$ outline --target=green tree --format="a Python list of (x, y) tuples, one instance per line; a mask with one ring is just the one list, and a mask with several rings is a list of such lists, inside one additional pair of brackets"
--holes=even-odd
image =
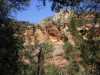
[(30, 0), (0, 0), (0, 75), (18, 75), (19, 67), (19, 61), (18, 63), (19, 58), (18, 53), (19, 51), (22, 47), (22, 40), (18, 39), (20, 38), (13, 35), (16, 35), (17, 32), (19, 32), (19, 26), (18, 28), (17, 23), (15, 23), (10, 19), (8, 19), (8, 16), (12, 13), (10, 12), (17, 10), (15, 11), (20, 10), (22, 9), (29, 4)]
[[(84, 29), (80, 31), (81, 35), (77, 34), (78, 32), (76, 29), (77, 27), (82, 25), (83, 24), (84, 25), (88, 23), (86, 22), (88, 21), (82, 21), (85, 19), (80, 20), (74, 17), (73, 16), (69, 27), (69, 28), (73, 35), (77, 37), (79, 42), (77, 43), (78, 49), (79, 50), (81, 51), (81, 56), (83, 60), (83, 63), (85, 63), (81, 65), (84, 65), (87, 75), (99, 75), (99, 72), (97, 68), (97, 64), (95, 63), (97, 63), (96, 59), (97, 61), (96, 53), (99, 49), (100, 51), (99, 45), (98, 47), (98, 42), (97, 41), (99, 40), (94, 39), (96, 36), (97, 31), (96, 33), (95, 28), (94, 25), (89, 31), (85, 30)], [(93, 23), (88, 22), (89, 23), (92, 25), (96, 23), (91, 22)], [(87, 39), (85, 39), (83, 38), (84, 34)]]
[(30, 0), (0, 0), (0, 18), (1, 20), (7, 18), (8, 16), (8, 14), (9, 16), (11, 12), (14, 11), (18, 10), (18, 11), (22, 9), (26, 6), (29, 5)]
[[(100, 5), (100, 0), (39, 0), (37, 1), (42, 1), (43, 5), (45, 6), (47, 2), (51, 2), (53, 4), (51, 6), (52, 10), (57, 11), (59, 11), (61, 9), (68, 9), (70, 6), (70, 8), (75, 10), (77, 12), (81, 12), (86, 11), (84, 12), (89, 11), (89, 12), (92, 11), (96, 11), (99, 9), (97, 9), (99, 5), (100, 7), (99, 3)], [(82, 2), (83, 6), (81, 8), (81, 4)]]

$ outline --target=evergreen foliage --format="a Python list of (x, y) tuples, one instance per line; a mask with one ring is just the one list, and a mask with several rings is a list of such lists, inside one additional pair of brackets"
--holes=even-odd
[(9, 18), (7, 17), (12, 14), (10, 13), (13, 11), (19, 10), (24, 8), (24, 7), (29, 5), (30, 0), (0, 0), (0, 20), (6, 20), (4, 19)]
[[(42, 2), (44, 6), (48, 3), (46, 2), (51, 2), (51, 9), (54, 11), (58, 12), (61, 10), (59, 9), (69, 10), (69, 8), (73, 10), (77, 13), (82, 13), (91, 12), (95, 11), (93, 12), (98, 12), (99, 9), (97, 8), (100, 7), (99, 3), (100, 5), (100, 0), (37, 0), (41, 2)], [(80, 5), (83, 4), (83, 6)], [(100, 12), (100, 11), (99, 10), (99, 12)]]
[[(77, 19), (78, 18), (72, 17), (71, 23), (70, 24), (69, 29), (75, 37), (77, 37), (79, 42), (76, 43), (78, 44), (76, 44), (78, 48), (78, 50), (80, 50), (83, 61), (82, 60), (83, 64), (80, 64), (84, 66), (85, 70), (85, 72), (89, 75), (98, 75), (99, 74), (97, 69), (96, 68), (96, 58), (97, 60), (96, 55), (96, 51), (100, 50), (99, 49), (98, 45), (97, 44), (96, 40), (94, 40), (92, 39), (96, 36), (92, 34), (96, 34), (94, 27), (92, 28), (88, 31), (82, 30), (84, 31), (80, 32), (82, 35), (77, 34), (80, 33), (75, 29), (78, 27), (82, 25), (84, 25), (88, 23), (92, 25), (93, 25), (93, 20), (92, 23), (87, 21), (86, 19), (86, 21), (82, 21), (83, 20), (85, 19), (82, 19), (81, 21)], [(82, 37), (85, 35), (87, 36), (84, 36), (88, 39), (87, 40)], [(95, 68), (93, 68), (93, 65), (95, 65)], [(91, 68), (90, 66), (91, 64)]]
[(22, 47), (22, 41), (16, 36), (13, 35), (16, 34), (17, 31), (14, 29), (13, 28), (12, 24), (8, 22), (7, 23), (1, 24), (0, 25), (0, 75), (17, 75), (18, 73), (19, 65), (18, 67), (19, 62), (18, 59), (19, 61), (18, 57), (19, 59), (18, 53), (19, 51)]
[(45, 57), (45, 58), (50, 57), (50, 52), (54, 51), (53, 50), (53, 45), (48, 42), (44, 43), (43, 42), (42, 50), (43, 48), (43, 53)]
[(45, 75), (66, 75), (64, 71), (59, 68), (58, 68), (53, 65), (47, 65), (45, 69), (46, 73), (45, 71)]

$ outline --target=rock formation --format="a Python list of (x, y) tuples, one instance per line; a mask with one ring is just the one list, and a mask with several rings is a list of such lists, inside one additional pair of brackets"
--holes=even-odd
[[(69, 32), (69, 27), (70, 15), (74, 15), (71, 13), (62, 12), (55, 15), (55, 16), (51, 18), (46, 22), (43, 21), (38, 24), (39, 25), (31, 26), (33, 25), (29, 26), (26, 26), (26, 30), (25, 28), (24, 33), (22, 33), (23, 37), (22, 38), (24, 42), (23, 44), (24, 48), (23, 51), (26, 51), (27, 54), (28, 50), (32, 56), (33, 60), (34, 58), (37, 63), (38, 59), (37, 57), (36, 57), (40, 51), (39, 52), (39, 48), (37, 48), (37, 45), (40, 45), (48, 42), (48, 43), (52, 44), (53, 47), (52, 47), (50, 52), (48, 51), (47, 55), (48, 54), (49, 56), (49, 52), (50, 53), (50, 57), (49, 57), (45, 59), (44, 58), (44, 63), (45, 65), (50, 64), (52, 64), (56, 66), (56, 67), (63, 68), (70, 64), (69, 60), (65, 58), (65, 53), (66, 55), (65, 51), (66, 52), (63, 46), (64, 46), (65, 41), (66, 41), (71, 45), (73, 46), (71, 47), (75, 47), (76, 43), (76, 37), (72, 35), (70, 31)], [(91, 29), (93, 25), (89, 24), (85, 24), (87, 25), (82, 25), (82, 26), (77, 28), (78, 31), (82, 30), (80, 29), (84, 29), (88, 30)], [(21, 59), (22, 59), (23, 63), (28, 64), (32, 63), (32, 61), (23, 55)], [(100, 26), (98, 23), (96, 26), (95, 24), (96, 31), (97, 31), (96, 35), (100, 36)], [(80, 62), (81, 58), (80, 60), (80, 54), (76, 54), (75, 58), (76, 60), (76, 62)], [(83, 37), (84, 39), (84, 36)]]

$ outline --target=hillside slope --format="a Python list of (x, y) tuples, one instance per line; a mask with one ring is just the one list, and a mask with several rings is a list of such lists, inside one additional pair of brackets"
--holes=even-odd
[[(21, 38), (22, 41), (23, 39), (23, 48), (19, 54), (20, 58), (20, 60), (23, 64), (28, 65), (29, 65), (35, 62), (36, 63), (41, 65), (36, 65), (39, 67), (47, 67), (48, 65), (52, 65), (60, 69), (65, 73), (66, 73), (66, 69), (65, 68), (71, 67), (74, 61), (76, 66), (78, 63), (79, 71), (83, 73), (85, 71), (84, 66), (80, 65), (83, 60), (80, 55), (81, 55), (80, 51), (76, 49), (79, 38), (76, 37), (70, 30), (70, 24), (71, 16), (73, 16), (73, 13), (69, 12), (70, 13), (65, 12), (61, 12), (59, 13), (58, 13), (54, 16), (46, 19), (39, 23), (40, 24), (34, 25), (22, 25), (22, 27), (20, 27), (20, 35), (18, 32), (18, 34)], [(85, 24), (80, 26), (76, 28), (77, 30), (78, 31), (73, 33), (75, 33), (79, 32), (79, 35), (82, 30), (86, 30), (88, 31), (92, 29), (94, 24), (88, 23)], [(94, 25), (95, 31), (95, 36), (97, 36), (98, 37), (93, 39), (98, 39), (100, 42), (100, 24), (98, 23)], [(94, 16), (93, 15), (89, 15), (89, 18), (86, 14), (86, 16), (82, 18), (85, 18), (89, 20), (94, 18)], [(82, 39), (87, 40), (86, 34), (81, 36), (84, 38)], [(98, 53), (98, 61), (100, 61), (99, 58), (100, 58)], [(74, 16), (76, 16), (75, 14)]]

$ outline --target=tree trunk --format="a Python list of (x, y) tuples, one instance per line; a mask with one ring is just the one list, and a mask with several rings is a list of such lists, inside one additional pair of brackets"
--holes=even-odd
[(43, 51), (41, 47), (42, 46), (39, 46), (40, 48), (38, 55), (38, 66), (37, 71), (37, 75), (44, 75), (44, 56)]

